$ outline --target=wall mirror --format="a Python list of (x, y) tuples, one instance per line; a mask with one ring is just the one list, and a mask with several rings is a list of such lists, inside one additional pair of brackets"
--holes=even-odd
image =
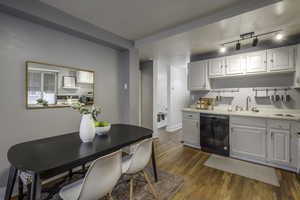
[(75, 103), (81, 102), (87, 105), (92, 105), (94, 102), (94, 79), (95, 75), (94, 71), (79, 69), (80, 68), (61, 66), (31, 61), (26, 61), (26, 105), (28, 109), (43, 108), (52, 108), (67, 107)]

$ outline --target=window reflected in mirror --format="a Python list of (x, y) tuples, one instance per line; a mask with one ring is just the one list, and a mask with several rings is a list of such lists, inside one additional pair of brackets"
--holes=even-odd
[(41, 108), (62, 107), (66, 107), (79, 102), (83, 103), (86, 105), (92, 105), (94, 102), (94, 71), (84, 70), (72, 67), (60, 66), (50, 64), (28, 61), (26, 64), (26, 78), (27, 82), (26, 87), (27, 92), (26, 93), (27, 108)]

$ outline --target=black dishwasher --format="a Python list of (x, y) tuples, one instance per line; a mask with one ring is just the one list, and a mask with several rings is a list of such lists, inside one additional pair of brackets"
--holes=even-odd
[(213, 153), (225, 156), (229, 156), (229, 117), (225, 115), (221, 115), (209, 114), (201, 113), (200, 116), (200, 139), (201, 149), (204, 151)]

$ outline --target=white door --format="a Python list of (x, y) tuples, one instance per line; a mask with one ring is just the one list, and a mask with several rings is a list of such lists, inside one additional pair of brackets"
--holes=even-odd
[(187, 69), (182, 67), (175, 67), (171, 66), (170, 69), (169, 80), (170, 88), (168, 96), (168, 108), (169, 106), (168, 113), (168, 121), (167, 130), (170, 131), (176, 130), (182, 128), (182, 109), (187, 106), (188, 101), (187, 90), (187, 72), (186, 74)]
[(188, 63), (188, 86), (189, 90), (206, 90), (207, 88), (207, 68), (208, 62), (206, 61), (202, 61), (198, 62)]
[(214, 77), (223, 76), (224, 75), (225, 59), (223, 56), (222, 58), (218, 58), (209, 60), (209, 75), (210, 77)]
[(268, 160), (274, 163), (281, 164), (289, 165), (290, 161), (290, 131), (288, 130), (284, 130), (272, 128), (269, 129), (268, 146), (269, 144)]
[(287, 46), (289, 47), (284, 47), (272, 49), (268, 50), (268, 55), (267, 53), (268, 59), (268, 66), (270, 71), (281, 71), (294, 70), (295, 64), (294, 57), (295, 59), (295, 47), (293, 46)]
[(187, 119), (183, 119), (183, 130), (182, 128), (183, 135), (183, 139), (184, 143), (193, 145), (198, 146), (200, 146), (200, 135), (199, 124), (199, 120)]
[(245, 55), (243, 54), (239, 55), (237, 55), (226, 57), (225, 74), (228, 75), (237, 75), (244, 74), (246, 62)]
[(251, 127), (243, 126), (233, 126), (231, 129), (230, 138), (230, 142), (231, 154), (244, 158), (260, 160), (264, 161), (266, 158), (266, 129), (264, 128)]
[(246, 54), (246, 72), (249, 73), (266, 72), (267, 72), (267, 61), (266, 59), (267, 57), (265, 49), (264, 51), (260, 51), (249, 53)]

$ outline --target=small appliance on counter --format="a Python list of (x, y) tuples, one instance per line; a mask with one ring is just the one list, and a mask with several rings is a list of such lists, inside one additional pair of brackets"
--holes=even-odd
[(197, 109), (206, 110), (212, 110), (214, 109), (214, 105), (215, 99), (213, 98), (199, 98), (199, 99), (196, 106)]

